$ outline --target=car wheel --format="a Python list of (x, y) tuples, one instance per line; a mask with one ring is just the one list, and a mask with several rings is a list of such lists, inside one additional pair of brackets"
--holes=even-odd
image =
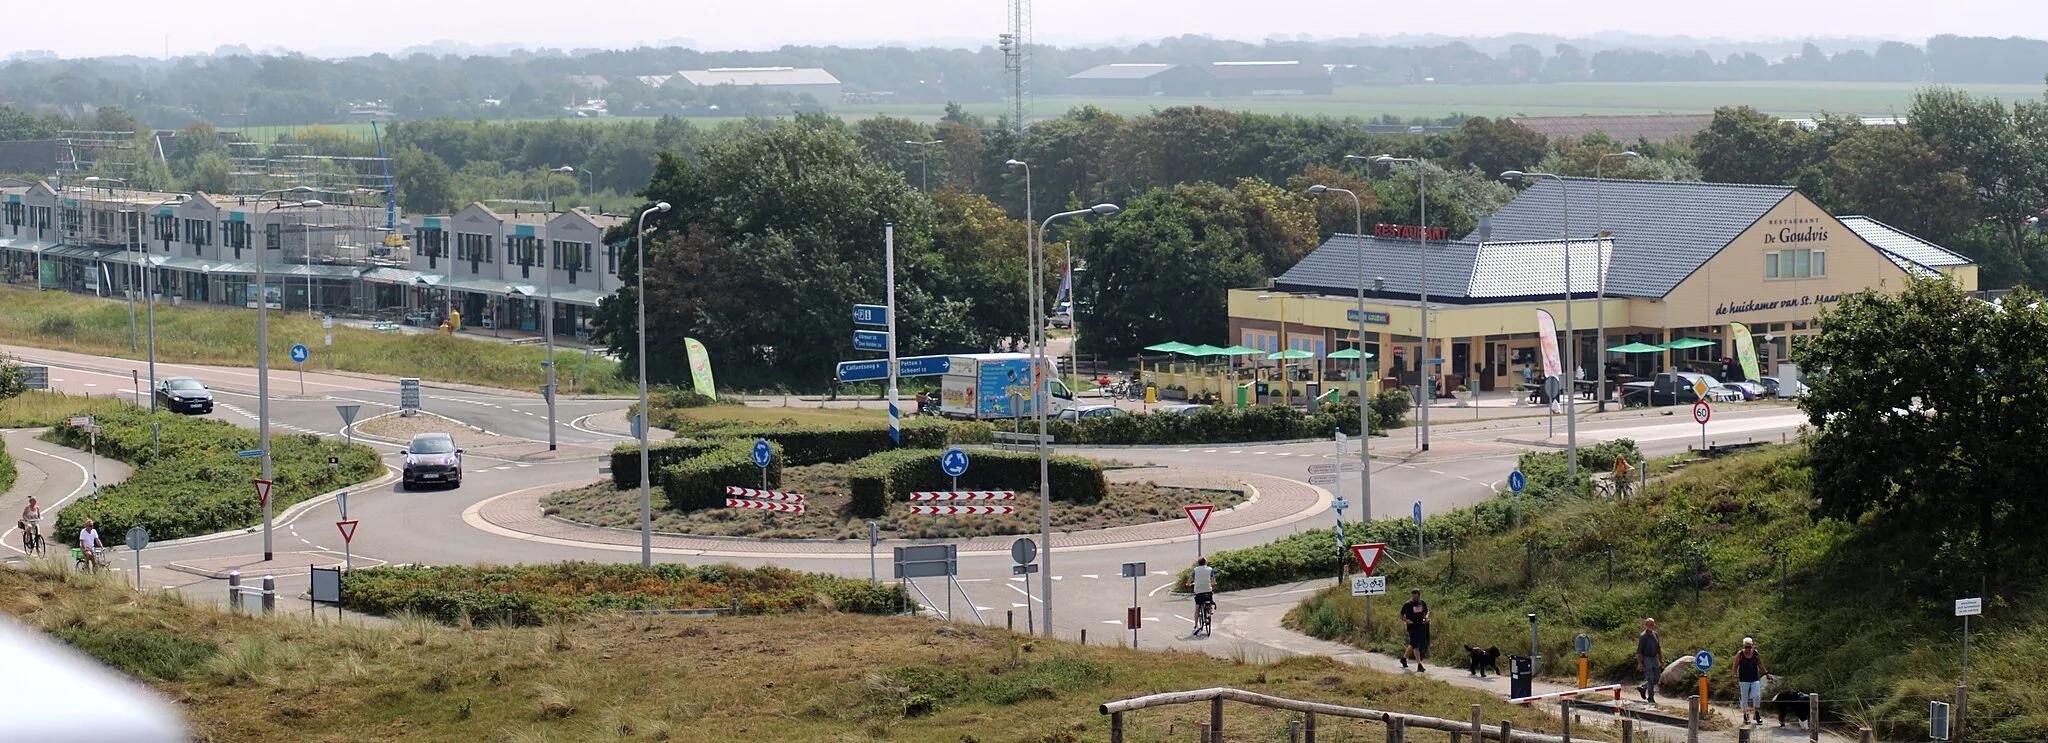
[(413, 485), (412, 481), (408, 479), (402, 479), (398, 489), (401, 493), (412, 489)]

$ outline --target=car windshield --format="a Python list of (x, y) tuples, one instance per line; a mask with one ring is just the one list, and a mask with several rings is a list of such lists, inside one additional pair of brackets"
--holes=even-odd
[(191, 379), (175, 379), (166, 381), (166, 388), (176, 390), (203, 390), (206, 388), (202, 384), (195, 380)]
[(455, 448), (450, 437), (424, 437), (414, 439), (409, 449), (410, 453), (417, 454), (445, 454), (454, 453)]

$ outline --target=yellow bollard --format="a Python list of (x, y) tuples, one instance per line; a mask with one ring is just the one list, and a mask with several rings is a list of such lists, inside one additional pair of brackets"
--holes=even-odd
[(1156, 387), (1149, 385), (1145, 387), (1144, 398), (1144, 403), (1148, 405), (1157, 404), (1158, 402)]
[(1589, 663), (1586, 655), (1582, 653), (1579, 658), (1579, 670), (1578, 679), (1579, 683), (1578, 688), (1583, 689), (1588, 687), (1588, 667)]
[(1699, 679), (1699, 700), (1701, 715), (1705, 716), (1709, 709), (1708, 684), (1708, 678), (1703, 674)]

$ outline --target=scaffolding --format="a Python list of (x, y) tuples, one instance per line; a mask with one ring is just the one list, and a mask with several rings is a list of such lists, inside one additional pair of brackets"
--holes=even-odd
[(58, 185), (81, 185), (84, 178), (95, 175), (123, 179), (133, 176), (138, 159), (132, 154), (137, 145), (135, 132), (67, 130), (58, 132), (56, 172)]

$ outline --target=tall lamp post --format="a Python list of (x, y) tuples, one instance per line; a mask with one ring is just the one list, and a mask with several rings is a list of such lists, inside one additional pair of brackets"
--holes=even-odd
[[(273, 461), (268, 414), (269, 367), (267, 337), (267, 287), (266, 256), (259, 250), (256, 262), (257, 306), (257, 335), (258, 417), (261, 478), (269, 482), (273, 476)], [(264, 503), (264, 561), (271, 561), (274, 555), (273, 540), (274, 501), (266, 499)], [(293, 188), (261, 192), (254, 201), (258, 213), (265, 197), (273, 194), (282, 195), (288, 193), (301, 194), (310, 193), (314, 190), (306, 185)], [(316, 208), (324, 204), (314, 199), (290, 204), (279, 199), (278, 210), (294, 207)]]
[(904, 140), (903, 144), (919, 147), (921, 160), (920, 169), (920, 187), (922, 191), (929, 191), (928, 182), (928, 158), (931, 145), (943, 144), (943, 140), (918, 141)]
[(1355, 227), (1353, 235), (1356, 249), (1357, 315), (1358, 350), (1360, 354), (1357, 387), (1360, 434), (1361, 479), (1360, 504), (1362, 520), (1370, 522), (1372, 518), (1370, 456), (1369, 400), (1367, 375), (1362, 372), (1366, 358), (1364, 349), (1366, 334), (1366, 275), (1362, 229), (1362, 205), (1355, 192), (1345, 189), (1328, 187), (1324, 185), (1312, 185), (1309, 190), (1310, 194), (1341, 193), (1349, 197), (1354, 205)]
[[(108, 192), (110, 201), (117, 199), (114, 186), (96, 186), (101, 183), (120, 183), (123, 188), (127, 187), (126, 179), (97, 176), (89, 176), (83, 179), (87, 183), (88, 197), (92, 195), (94, 188), (105, 188)], [(135, 294), (131, 287), (129, 302), (131, 333), (131, 352), (135, 352), (138, 346), (137, 339), (137, 316)], [(109, 295), (112, 288), (110, 284), (106, 288)], [(99, 271), (95, 265), (94, 272)]]
[[(1040, 326), (1046, 321), (1040, 308), (1042, 293), (1039, 287), (1040, 278), (1035, 268), (1027, 269), (1027, 344), (1036, 344)], [(1010, 159), (1005, 162), (1006, 167), (1023, 169), (1025, 182), (1025, 214), (1027, 265), (1035, 267), (1036, 243), (1037, 235), (1032, 232), (1031, 225), (1034, 221), (1030, 164), (1016, 159)]]
[(651, 500), (648, 459), (649, 453), (648, 388), (646, 349), (647, 335), (646, 331), (644, 282), (645, 260), (645, 221), (650, 214), (667, 212), (672, 208), (668, 202), (658, 202), (640, 214), (636, 236), (636, 304), (638, 336), (637, 344), (639, 384), (638, 433), (640, 448), (639, 466), (641, 505), (641, 548), (643, 569), (651, 567)]
[(1609, 256), (1602, 246), (1601, 240), (1606, 238), (1603, 227), (1604, 215), (1602, 207), (1601, 188), (1604, 181), (1602, 170), (1605, 162), (1610, 158), (1633, 160), (1640, 158), (1639, 154), (1633, 151), (1603, 154), (1596, 160), (1596, 220), (1595, 239), (1597, 288), (1596, 320), (1597, 330), (1596, 350), (1599, 354), (1596, 375), (1597, 412), (1604, 412), (1607, 400), (1605, 367), (1607, 342), (1604, 321), (1605, 289), (1605, 274)]
[(1418, 216), (1418, 256), (1420, 268), (1419, 312), (1420, 316), (1419, 334), (1422, 347), (1421, 361), (1421, 381), (1426, 390), (1420, 412), (1419, 448), (1424, 451), (1430, 450), (1430, 409), (1437, 395), (1437, 388), (1431, 374), (1433, 364), (1428, 362), (1436, 356), (1430, 346), (1429, 323), (1428, 263), (1427, 259), (1428, 233), (1425, 167), (1418, 158), (1397, 158), (1385, 153), (1371, 158), (1354, 155), (1345, 155), (1346, 160), (1357, 159), (1369, 160), (1371, 164), (1387, 166), (1390, 170), (1396, 163), (1404, 163), (1413, 167), (1416, 172)]
[(1573, 294), (1568, 189), (1566, 179), (1554, 174), (1511, 170), (1501, 174), (1502, 180), (1517, 181), (1533, 181), (1547, 178), (1559, 183), (1562, 208), (1562, 236), (1564, 240), (1564, 302), (1566, 321), (1564, 352), (1565, 402), (1568, 437), (1568, 474), (1575, 477), (1578, 467), (1575, 406), (1576, 390), (1575, 335), (1573, 321)]
[[(569, 166), (565, 165), (547, 170), (548, 174), (571, 174), (574, 182), (577, 169), (573, 166)], [(545, 184), (548, 204), (543, 212), (552, 212), (554, 209), (552, 198), (552, 182)]]
[[(148, 367), (152, 391), (150, 408), (152, 413), (157, 411), (155, 391), (157, 380), (155, 364), (154, 297), (151, 293), (149, 277), (150, 265), (153, 261), (146, 258), (147, 254), (146, 245), (138, 242), (139, 249), (137, 258), (138, 267), (141, 272), (142, 289), (147, 305), (148, 345)], [(182, 197), (162, 201), (151, 206), (157, 208), (182, 202)], [(134, 227), (139, 231), (140, 227), (140, 219)]]
[[(1050, 449), (1047, 439), (1047, 409), (1049, 405), (1050, 376), (1045, 374), (1048, 364), (1043, 322), (1035, 317), (1033, 325), (1035, 339), (1032, 377), (1033, 381), (1034, 417), (1037, 423), (1040, 472), (1041, 528), (1041, 559), (1043, 626), (1046, 638), (1053, 636), (1051, 555), (1053, 551), (1051, 536), (1049, 459)], [(1032, 254), (1032, 272), (1040, 275), (1043, 271), (1042, 247), (1045, 233), (1052, 222), (1065, 218), (1094, 214), (1108, 216), (1118, 213), (1121, 208), (1111, 203), (1102, 203), (1086, 209), (1061, 212), (1050, 216), (1041, 223), (1034, 242), (1040, 248)]]

